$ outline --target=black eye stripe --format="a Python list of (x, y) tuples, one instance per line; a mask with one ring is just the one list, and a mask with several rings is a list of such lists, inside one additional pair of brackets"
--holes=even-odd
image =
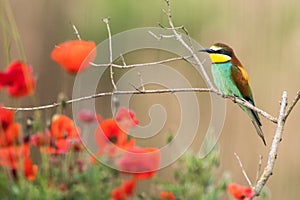
[(231, 57), (232, 55), (232, 53), (231, 52), (224, 49), (220, 49), (215, 52), (217, 53), (227, 55)]

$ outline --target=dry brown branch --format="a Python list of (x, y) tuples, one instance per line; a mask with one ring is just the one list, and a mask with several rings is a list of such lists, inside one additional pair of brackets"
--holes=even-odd
[(279, 144), (282, 138), (282, 135), (284, 128), (286, 116), (287, 98), (287, 93), (285, 90), (282, 95), (281, 104), (278, 118), (277, 127), (269, 153), (266, 167), (265, 167), (263, 172), (256, 184), (254, 188), (255, 195), (258, 196), (271, 175), (272, 175), (274, 166), (276, 161)]
[(151, 31), (149, 31), (149, 34), (153, 35), (152, 36), (158, 40), (167, 39), (176, 37), (173, 35), (167, 35), (161, 34), (157, 35), (155, 34)]
[[(173, 93), (180, 92), (211, 92), (211, 90), (207, 88), (179, 88), (175, 89), (160, 89), (148, 90), (142, 91), (137, 89), (135, 90), (127, 91), (123, 91), (103, 92), (78, 98), (65, 101), (64, 104), (67, 105), (78, 102), (83, 101), (90, 100), (96, 98), (107, 96), (120, 95), (124, 95), (153, 94)], [(54, 103), (45, 105), (30, 107), (14, 107), (4, 106), (2, 107), (9, 110), (20, 111), (31, 111), (48, 109), (55, 108), (61, 105), (63, 103), (56, 102)]]
[(196, 62), (197, 66), (200, 68), (201, 72), (204, 77), (204, 78), (208, 85), (212, 90), (216, 90), (210, 79), (205, 70), (202, 64), (197, 56), (193, 50), (183, 39), (181, 34), (177, 32), (177, 30), (178, 28), (174, 26), (172, 19), (171, 11), (171, 7), (170, 2), (169, 0), (165, 0), (166, 4), (167, 4), (168, 10), (166, 11), (164, 11), (168, 18), (168, 21), (172, 31), (177, 40), (189, 51), (193, 58)]
[[(185, 57), (180, 56), (178, 57), (176, 57), (162, 60), (153, 62), (143, 63), (133, 64), (127, 65), (123, 63), (123, 65), (116, 64), (112, 63), (113, 64), (106, 63), (108, 64), (103, 64), (89, 63), (93, 66), (98, 67), (107, 67), (111, 65), (112, 67), (124, 69), (130, 68), (139, 67), (151, 66), (165, 63), (177, 61), (182, 60), (186, 60), (192, 57), (190, 56), (183, 56)], [(121, 58), (122, 60), (122, 57)]]
[(78, 30), (76, 26), (71, 22), (71, 25), (74, 31), (74, 33), (79, 41), (80, 39), (81, 41), (81, 37)]
[[(277, 156), (279, 145), (281, 141), (285, 123), (288, 116), (296, 104), (299, 98), (299, 91), (297, 94), (292, 103), (289, 107), (289, 109), (287, 109), (287, 93), (285, 90), (282, 95), (281, 103), (280, 108), (279, 114), (277, 122), (277, 126), (269, 153), (267, 163), (265, 168), (259, 179), (258, 178), (258, 174), (260, 170), (262, 157), (260, 157), (259, 165), (259, 169), (257, 175), (257, 179), (258, 179), (255, 186), (253, 187), (254, 189), (255, 196), (258, 196), (270, 177), (273, 173), (273, 170)], [(238, 160), (243, 173), (248, 183), (252, 188), (251, 183), (251, 182), (247, 175), (239, 158), (235, 152), (234, 154)]]
[(113, 86), (114, 90), (117, 90), (117, 88), (115, 83), (113, 73), (114, 75), (113, 69), (112, 62), (113, 64), (113, 59), (112, 44), (112, 40), (110, 27), (109, 22), (109, 18), (105, 18), (102, 20), (106, 25), (107, 30), (108, 34), (109, 46), (109, 61), (110, 77), (111, 83)]
[(140, 77), (140, 82), (142, 89), (142, 91), (145, 91), (144, 80), (143, 82), (142, 74), (140, 73), (138, 73), (139, 79)]
[(258, 169), (257, 170), (256, 177), (255, 181), (256, 180), (255, 182), (256, 184), (259, 179), (259, 175), (261, 171), (263, 157), (261, 154), (259, 157)]
[(278, 121), (276, 117), (274, 117), (266, 112), (260, 109), (255, 106), (254, 106), (250, 103), (242, 99), (240, 99), (237, 97), (229, 96), (225, 96), (222, 94), (218, 92), (216, 93), (219, 94), (223, 96), (225, 98), (227, 98), (231, 100), (235, 103), (238, 103), (247, 107), (257, 112), (274, 123), (278, 123), (276, 122)]
[(291, 112), (299, 100), (300, 98), (300, 91), (298, 91), (298, 92), (290, 106), (287, 108), (287, 111), (285, 115), (285, 119), (289, 116)]
[[(189, 92), (201, 92), (214, 93), (222, 97), (222, 98), (226, 98), (232, 100), (233, 102), (241, 104), (260, 113), (262, 116), (271, 121), (275, 123), (277, 123), (277, 119), (268, 113), (264, 111), (259, 108), (254, 106), (246, 101), (243, 100), (238, 98), (229, 96), (225, 96), (219, 92), (213, 89), (205, 88), (179, 88), (163, 89), (143, 90), (143, 91), (136, 88), (134, 89), (136, 90), (128, 91), (118, 91), (118, 90), (111, 92), (103, 92), (91, 95), (78, 98), (65, 101), (64, 104), (66, 105), (82, 101), (88, 100), (105, 96), (120, 95), (128, 95), (149, 94), (157, 94), (168, 93)], [(56, 102), (51, 104), (39, 106), (31, 107), (13, 107), (5, 106), (3, 107), (10, 110), (21, 111), (31, 111), (49, 109), (57, 107), (61, 105), (63, 103)]]
[(251, 182), (246, 172), (240, 159), (238, 155), (236, 155), (238, 154), (234, 152), (234, 154), (239, 164), (243, 174), (248, 183), (250, 187), (253, 187)]

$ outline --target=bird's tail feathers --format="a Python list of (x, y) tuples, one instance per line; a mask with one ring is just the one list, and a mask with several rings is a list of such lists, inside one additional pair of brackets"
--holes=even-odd
[(258, 134), (261, 138), (264, 144), (265, 146), (266, 144), (266, 143), (263, 132), (261, 128), (261, 125), (256, 122), (258, 121), (253, 120), (252, 122)]

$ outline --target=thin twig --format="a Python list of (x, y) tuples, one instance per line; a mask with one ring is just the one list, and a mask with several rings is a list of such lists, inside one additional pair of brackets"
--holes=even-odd
[[(126, 91), (119, 91), (107, 92), (103, 92), (74, 99), (68, 100), (64, 102), (66, 105), (81, 101), (89, 100), (95, 98), (106, 96), (117, 95), (124, 95), (145, 94), (158, 94), (167, 93), (188, 92), (203, 92), (214, 93), (222, 97), (223, 98), (227, 98), (237, 103), (239, 103), (247, 107), (256, 111), (264, 117), (269, 120), (275, 123), (277, 122), (277, 119), (271, 115), (264, 111), (241, 99), (229, 96), (225, 96), (223, 95), (219, 92), (213, 89), (205, 88), (173, 88), (169, 89), (158, 89), (148, 90), (140, 91), (142, 90)], [(3, 107), (10, 110), (21, 111), (30, 111), (48, 109), (57, 107), (61, 105), (61, 103), (51, 103), (53, 104), (39, 106), (31, 107), (17, 107), (19, 108), (13, 107)]]
[(125, 64), (121, 65), (116, 64), (112, 63), (113, 64), (107, 63), (108, 64), (103, 64), (89, 63), (93, 66), (98, 67), (105, 67), (112, 66), (112, 67), (124, 69), (138, 67), (142, 67), (156, 65), (171, 62), (181, 60), (186, 60), (192, 57), (193, 56), (178, 56), (180, 57), (176, 57), (162, 60), (153, 62), (143, 63), (134, 64), (126, 65)]
[(147, 32), (155, 38), (155, 39), (160, 40), (166, 38), (173, 38), (176, 36), (172, 34), (173, 35), (167, 35), (161, 34), (157, 35), (152, 32), (153, 31), (149, 31)]
[(123, 54), (120, 54), (120, 57), (124, 67), (127, 67), (127, 65), (124, 58)]
[(182, 29), (188, 37), (188, 38), (190, 45), (191, 48), (194, 52), (194, 48), (193, 45), (192, 40), (188, 31), (183, 25), (182, 28)]
[(136, 86), (132, 83), (129, 82), (130, 85), (137, 91), (141, 93), (143, 93), (143, 91), (141, 90)]
[[(124, 95), (145, 94), (161, 94), (166, 93), (187, 92), (211, 92), (211, 90), (207, 88), (177, 88), (175, 89), (157, 89), (141, 91), (135, 90), (131, 91), (123, 91), (103, 92), (99, 93), (82, 97), (81, 97), (74, 99), (68, 100), (64, 102), (66, 105), (82, 101), (90, 100), (96, 98), (107, 96), (118, 95)], [(4, 106), (2, 107), (9, 110), (20, 111), (31, 111), (48, 109), (55, 108), (61, 105), (61, 103), (56, 102), (51, 104), (38, 106), (32, 107), (14, 107)]]
[(274, 123), (277, 123), (277, 118), (276, 118), (264, 111), (260, 109), (255, 106), (254, 106), (250, 103), (242, 99), (236, 98), (238, 97), (228, 96), (224, 95), (218, 92), (214, 92), (219, 95), (220, 95), (225, 98), (227, 98), (231, 100), (235, 103), (238, 103), (251, 109), (252, 110), (256, 111), (257, 112)]
[(139, 76), (142, 89), (142, 91), (145, 91), (145, 88), (144, 83), (142, 78), (142, 74), (139, 72), (138, 71), (138, 76)]
[(188, 50), (196, 62), (200, 69), (204, 78), (208, 85), (208, 86), (214, 90), (216, 90), (205, 70), (199, 59), (195, 53), (190, 46), (188, 46), (186, 42), (182, 39), (182, 37), (177, 31), (173, 23), (171, 13), (171, 7), (170, 2), (169, 0), (165, 0), (166, 3), (168, 8), (168, 11), (164, 11), (166, 14), (168, 18), (169, 24), (173, 33), (178, 41)]
[[(173, 29), (174, 28), (166, 27), (160, 23), (158, 23), (158, 26), (164, 29), (169, 30)], [(174, 27), (176, 30), (181, 29), (183, 29), (184, 26), (182, 24), (181, 26), (175, 27)], [(165, 11), (164, 10), (164, 12), (165, 12)]]
[(268, 157), (267, 164), (260, 178), (257, 182), (256, 186), (254, 188), (255, 195), (258, 196), (271, 175), (272, 175), (274, 166), (276, 161), (279, 144), (282, 138), (282, 134), (284, 129), (285, 119), (285, 115), (287, 104), (287, 93), (285, 90), (282, 95), (280, 110), (278, 118), (277, 128), (274, 137), (270, 151)]
[(105, 18), (102, 20), (106, 25), (107, 30), (108, 34), (109, 46), (109, 60), (110, 76), (111, 82), (113, 86), (114, 90), (117, 90), (116, 84), (115, 83), (113, 73), (114, 75), (113, 69), (112, 62), (113, 64), (113, 59), (112, 44), (112, 40), (110, 27), (109, 22), (109, 18)]
[(287, 118), (299, 100), (300, 98), (300, 91), (298, 91), (296, 95), (296, 96), (291, 104), (287, 109), (287, 111), (285, 115), (285, 120)]
[(70, 22), (74, 31), (74, 33), (78, 39), (79, 40), (81, 40), (81, 37), (78, 30), (75, 25), (71, 22)]
[(261, 154), (259, 157), (258, 170), (257, 170), (255, 183), (257, 184), (257, 182), (259, 178), (260, 170), (261, 172), (262, 162), (263, 157)]
[(248, 183), (250, 187), (253, 187), (251, 182), (246, 172), (240, 159), (238, 155), (236, 155), (238, 154), (234, 152), (234, 154), (236, 158), (237, 159), (243, 174)]

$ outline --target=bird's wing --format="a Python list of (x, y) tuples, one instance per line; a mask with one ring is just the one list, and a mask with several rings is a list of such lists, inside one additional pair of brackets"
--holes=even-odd
[(241, 67), (234, 65), (233, 64), (231, 69), (232, 73), (232, 79), (238, 88), (242, 95), (244, 99), (248, 101), (249, 100), (253, 102), (251, 103), (254, 103), (253, 100), (252, 92), (249, 84), (249, 80), (248, 75), (245, 69)]
[[(251, 89), (249, 84), (249, 80), (248, 75), (245, 69), (242, 67), (234, 65), (233, 64), (231, 69), (232, 71), (232, 79), (235, 83), (237, 87), (241, 93), (244, 99), (250, 103), (255, 106)], [(258, 115), (256, 111), (251, 110), (251, 111), (254, 116), (256, 122), (261, 126), (260, 120)]]

